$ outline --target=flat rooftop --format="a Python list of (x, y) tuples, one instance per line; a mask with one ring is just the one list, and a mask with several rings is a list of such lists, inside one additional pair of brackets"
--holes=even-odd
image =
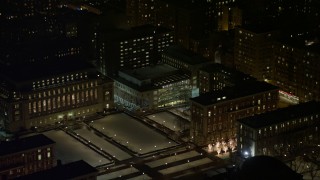
[(71, 163), (59, 165), (47, 170), (24, 176), (18, 178), (16, 179), (23, 180), (29, 180), (40, 179), (53, 180), (62, 179), (60, 180), (67, 179), (76, 179), (80, 177), (83, 178), (83, 176), (89, 175), (98, 174), (98, 170), (93, 167), (84, 161), (83, 160), (79, 160)]
[(38, 135), (32, 136), (24, 138), (11, 141), (7, 141), (3, 142), (0, 143), (0, 156), (4, 156), (7, 155), (21, 152), (36, 148), (50, 145), (55, 144), (55, 142), (49, 138), (42, 134), (40, 134)]
[(236, 79), (249, 79), (254, 80), (255, 78), (249, 75), (235, 69), (230, 68), (225, 66), (221, 64), (216, 63), (212, 63), (200, 68), (200, 71), (202, 71), (206, 72), (210, 74), (211, 73), (224, 73), (230, 76), (230, 77), (234, 77)]
[(159, 27), (150, 25), (141, 25), (143, 26), (139, 26), (128, 29), (109, 29), (109, 30), (105, 32), (105, 37), (109, 40), (114, 42), (138, 38), (140, 37), (153, 36), (156, 34), (169, 33), (174, 31), (171, 30), (163, 27)]
[(113, 77), (115, 81), (117, 81), (139, 91), (143, 91), (147, 90), (156, 89), (164, 85), (183, 80), (186, 80), (190, 78), (190, 76), (186, 71), (180, 70), (166, 64), (157, 64), (159, 65), (150, 66), (142, 68), (130, 70), (127, 70), (119, 71), (119, 76), (117, 77)]
[(191, 75), (186, 72), (181, 70), (178, 70), (171, 73), (165, 74), (159, 74), (159, 77), (157, 77), (153, 79), (149, 79), (139, 80), (125, 74), (118, 77), (113, 77), (114, 81), (124, 84), (127, 86), (131, 87), (131, 88), (141, 92), (156, 89), (162, 88), (162, 86), (176, 82), (178, 82), (184, 80), (189, 80)]
[(76, 58), (70, 58), (66, 59), (63, 59), (52, 62), (48, 62), (34, 63), (26, 65), (15, 66), (3, 67), (1, 69), (0, 76), (5, 77), (13, 82), (19, 83), (20, 82), (35, 80), (37, 79), (60, 75), (67, 73), (74, 72), (78, 72), (86, 70), (93, 70), (94, 68), (93, 66), (88, 63), (84, 62), (84, 60)]
[(130, 70), (125, 70), (121, 71), (121, 72), (126, 74), (139, 80), (154, 79), (162, 77), (173, 73), (177, 71), (177, 69), (173, 67), (166, 64), (157, 64), (159, 65), (150, 66), (142, 68)]
[(245, 118), (238, 120), (238, 122), (250, 127), (255, 128), (260, 128), (288, 121), (294, 119), (295, 119), (317, 113), (320, 114), (320, 102), (319, 102), (312, 101), (308, 102), (283, 108), (257, 115)]
[(208, 60), (199, 54), (197, 54), (180, 46), (174, 45), (167, 48), (166, 49), (162, 54), (166, 56), (172, 57), (178, 60), (186, 63), (190, 65), (195, 65), (200, 64), (207, 63), (210, 61)]
[(268, 91), (280, 89), (276, 86), (267, 83), (262, 81), (245, 81), (243, 82), (231, 87), (227, 87), (222, 90), (205, 93), (197, 97), (191, 98), (191, 101), (198, 103), (205, 106), (215, 104), (215, 103), (227, 101), (251, 95)]

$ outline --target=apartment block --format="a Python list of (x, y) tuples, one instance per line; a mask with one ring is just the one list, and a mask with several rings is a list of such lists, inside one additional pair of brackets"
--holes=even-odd
[(12, 179), (21, 176), (49, 169), (53, 167), (55, 163), (54, 150), (54, 146), (55, 142), (40, 133), (39, 135), (30, 136), (28, 137), (10, 141), (5, 141), (0, 143), (0, 179)]
[(205, 93), (197, 97), (191, 99), (191, 121), (190, 136), (195, 143), (199, 145), (214, 144), (218, 141), (225, 140), (236, 137), (237, 128), (236, 127), (236, 120), (239, 119), (268, 111), (276, 110), (279, 97), (279, 88), (265, 82), (255, 81), (250, 82), (248, 81), (232, 87), (225, 88), (221, 90)]
[(263, 155), (284, 157), (287, 156), (293, 157), (303, 155), (305, 149), (310, 148), (318, 147), (320, 136), (319, 132), (320, 120), (320, 102), (310, 101), (309, 102), (283, 108), (274, 111), (268, 112), (254, 116), (241, 119), (238, 120), (238, 150), (242, 155), (253, 156)]

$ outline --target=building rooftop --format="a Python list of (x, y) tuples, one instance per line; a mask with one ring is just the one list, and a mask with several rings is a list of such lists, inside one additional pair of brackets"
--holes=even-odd
[(21, 152), (32, 149), (49, 145), (55, 144), (55, 142), (49, 138), (42, 134), (38, 134), (40, 135), (31, 136), (24, 138), (11, 141), (8, 141), (0, 142), (0, 156), (4, 156), (7, 155)]
[(295, 119), (316, 113), (320, 113), (320, 102), (311, 101), (309, 102), (308, 102), (283, 108), (257, 115), (245, 118), (239, 120), (237, 121), (247, 126), (254, 128), (259, 128), (268, 126), (288, 121), (294, 119)]
[(114, 42), (126, 40), (138, 38), (142, 37), (153, 36), (156, 34), (163, 33), (168, 33), (173, 32), (172, 30), (162, 27), (158, 27), (150, 25), (142, 25), (144, 26), (140, 26), (134, 27), (130, 29), (110, 29), (104, 34), (107, 39), (111, 42), (114, 43)]
[(243, 82), (231, 87), (227, 87), (221, 90), (202, 94), (200, 96), (193, 98), (191, 98), (191, 101), (198, 103), (205, 106), (230, 100), (239, 98), (264, 92), (278, 89), (278, 87), (272, 85), (262, 81), (245, 81)]
[(128, 70), (122, 70), (121, 72), (135, 78), (139, 80), (153, 79), (162, 77), (177, 71), (177, 69), (173, 67), (166, 64), (157, 64), (159, 65), (150, 66), (136, 69)]
[(255, 80), (255, 78), (249, 75), (235, 69), (230, 68), (225, 66), (221, 64), (215, 63), (211, 63), (213, 64), (209, 64), (201, 68), (200, 67), (200, 71), (202, 71), (206, 72), (210, 74), (211, 73), (223, 73), (229, 75), (230, 77), (234, 77), (236, 79), (248, 79)]
[(255, 156), (245, 160), (237, 176), (239, 180), (254, 180), (259, 179), (261, 180), (278, 179), (302, 180), (303, 175), (299, 174), (294, 171), (284, 163), (277, 159), (269, 156)]
[[(58, 56), (59, 52), (63, 52), (69, 49), (81, 49), (80, 42), (77, 38), (49, 38), (44, 35), (39, 34), (37, 38), (33, 40), (29, 40), (28, 37), (23, 34), (22, 33), (21, 38), (18, 36), (21, 40), (21, 41), (25, 40), (24, 42), (20, 42), (4, 43), (0, 44), (1, 51), (7, 54), (5, 58), (10, 62), (15, 61), (20, 64), (29, 60), (33, 59), (33, 61), (38, 61), (46, 59), (52, 59)], [(26, 37), (27, 41), (22, 38)], [(19, 31), (17, 34), (21, 34)], [(14, 41), (11, 38), (10, 41)], [(41, 31), (41, 29), (37, 28)], [(72, 55), (67, 55), (70, 56)]]
[(55, 61), (35, 63), (17, 66), (2, 67), (0, 72), (1, 77), (3, 77), (13, 83), (16, 83), (41, 79), (48, 77), (60, 75), (67, 73), (74, 72), (79, 72), (85, 70), (93, 70), (94, 68), (93, 66), (88, 63), (84, 62), (85, 61), (78, 57), (71, 58), (69, 56), (67, 59), (63, 59)]
[(50, 169), (32, 174), (24, 176), (17, 178), (17, 180), (32, 180), (37, 179), (56, 180), (58, 179), (62, 180), (71, 179), (76, 179), (80, 177), (82, 178), (86, 176), (87, 175), (94, 175), (95, 173), (95, 177), (98, 174), (98, 170), (93, 167), (84, 161), (83, 160), (79, 160), (79, 161), (68, 163), (69, 164), (58, 165)]
[(174, 58), (178, 60), (186, 63), (190, 65), (196, 65), (205, 63), (210, 62), (202, 56), (184, 48), (180, 46), (179, 46), (174, 45), (167, 48), (166, 49), (162, 54), (166, 56), (168, 56)]
[(186, 80), (190, 78), (190, 75), (186, 72), (182, 70), (179, 70), (173, 67), (166, 64), (157, 64), (159, 65), (150, 66), (142, 68), (131, 70), (129, 70), (119, 71), (119, 76), (113, 78), (117, 81), (127, 85), (128, 86), (134, 89), (141, 91), (156, 89), (163, 86), (164, 85), (183, 80)]

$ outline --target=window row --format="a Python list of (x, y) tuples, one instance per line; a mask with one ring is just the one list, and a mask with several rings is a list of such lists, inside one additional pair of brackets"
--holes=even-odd
[(97, 89), (93, 90), (88, 90), (83, 92), (79, 92), (71, 94), (59, 96), (52, 98), (36, 101), (30, 102), (29, 105), (29, 114), (42, 112), (49, 111), (54, 109), (68, 106), (82, 103), (86, 102), (90, 100), (97, 100), (98, 98), (98, 94)]

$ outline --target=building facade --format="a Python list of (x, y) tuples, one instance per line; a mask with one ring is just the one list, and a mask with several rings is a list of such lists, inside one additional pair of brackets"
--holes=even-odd
[(181, 69), (189, 72), (191, 77), (190, 81), (192, 85), (192, 88), (196, 90), (197, 89), (199, 88), (198, 77), (198, 72), (200, 68), (210, 64), (210, 61), (209, 61), (200, 55), (179, 46), (170, 46), (162, 53), (161, 62), (169, 65), (178, 69)]
[(10, 132), (14, 132), (31, 128), (36, 128), (42, 126), (53, 125), (63, 123), (72, 122), (76, 120), (92, 114), (113, 108), (113, 81), (110, 79), (100, 74), (93, 68), (84, 63), (76, 61), (58, 62), (48, 63), (40, 65), (36, 68), (32, 66), (29, 67), (25, 66), (21, 68), (15, 67), (15, 70), (20, 70), (25, 76), (16, 75), (13, 70), (7, 69), (7, 71), (3, 70), (1, 92), (0, 106), (1, 110), (1, 128)]
[(55, 163), (54, 151), (54, 147), (55, 142), (40, 133), (39, 135), (32, 136), (16, 140), (3, 142), (0, 143), (0, 175), (1, 175), (0, 179), (12, 179), (21, 176), (49, 169), (53, 167)]
[(118, 70), (131, 69), (135, 69), (149, 66), (156, 63), (160, 59), (160, 55), (163, 50), (170, 45), (173, 44), (174, 39), (173, 32), (167, 29), (152, 27), (154, 26), (141, 26), (128, 30), (116, 31), (107, 33), (103, 35), (103, 41), (100, 48), (100, 56), (98, 62), (98, 66), (101, 72), (105, 74), (112, 76), (116, 75)]
[(269, 27), (261, 27), (257, 28), (253, 27), (237, 27), (235, 31), (234, 57), (234, 61), (236, 69), (252, 76), (259, 80), (268, 80), (272, 78), (272, 42), (273, 36), (275, 36), (275, 32), (271, 30), (266, 30), (271, 28)]
[(242, 24), (242, 11), (239, 7), (235, 6), (228, 6), (226, 5), (222, 7), (222, 14), (219, 18), (218, 25), (218, 30), (221, 31), (226, 31), (234, 29), (237, 26), (241, 26)]
[(271, 111), (277, 108), (279, 90), (277, 87), (264, 82), (256, 81), (251, 82), (245, 82), (239, 85), (212, 92), (206, 93), (194, 98), (191, 98), (191, 122), (190, 135), (192, 139), (196, 144), (201, 145), (214, 144), (218, 141), (225, 140), (236, 137), (236, 120), (242, 118), (262, 113), (267, 111)]
[(115, 102), (123, 105), (127, 107), (127, 109), (134, 110), (152, 110), (162, 108), (170, 107), (180, 105), (187, 104), (192, 92), (192, 88), (190, 80), (190, 76), (187, 72), (179, 70), (168, 65), (163, 64), (161, 65), (152, 66), (135, 70), (127, 71), (120, 71), (118, 77), (114, 79), (115, 83)]
[(279, 86), (282, 90), (291, 95), (298, 97), (300, 102), (306, 102), (312, 100), (320, 101), (320, 74), (319, 70), (320, 66), (319, 58), (320, 60), (319, 46), (320, 45), (313, 40), (309, 41), (305, 40), (307, 41), (291, 43), (282, 41), (283, 42), (276, 42), (273, 47), (274, 51), (274, 75), (273, 84)]
[(80, 180), (97, 180), (98, 170), (90, 165), (86, 162), (82, 160), (77, 161), (66, 164), (61, 164), (57, 163), (57, 166), (53, 167), (53, 168), (42, 171), (24, 176), (17, 178), (17, 180), (21, 180), (40, 179), (59, 179)]
[(135, 26), (139, 26), (148, 24), (152, 24), (152, 26), (155, 22), (155, 11), (156, 5), (155, 7), (156, 1), (157, 0), (127, 0), (126, 3), (126, 13), (128, 17), (128, 22), (127, 20), (128, 25), (132, 27)]
[(21, 1), (13, 0), (10, 0), (6, 1), (2, 1), (0, 5), (4, 7), (0, 15), (0, 18), (9, 19), (7, 20), (27, 18), (35, 16), (39, 14), (43, 14), (52, 15), (58, 7), (59, 6), (61, 1), (59, 0), (47, 0), (39, 2), (40, 1), (32, 0), (25, 0)]
[(232, 69), (220, 64), (215, 63), (206, 66), (200, 69), (198, 78), (199, 82), (199, 88), (200, 94), (208, 92), (221, 90), (226, 87), (231, 87), (244, 82), (245, 81), (255, 81), (255, 78), (234, 69)]
[(254, 116), (238, 120), (238, 148), (241, 154), (251, 156), (263, 155), (274, 156), (296, 156), (303, 155), (303, 150), (306, 148), (318, 147), (320, 135), (319, 131), (320, 121), (320, 102), (311, 101), (306, 103), (303, 103)]

